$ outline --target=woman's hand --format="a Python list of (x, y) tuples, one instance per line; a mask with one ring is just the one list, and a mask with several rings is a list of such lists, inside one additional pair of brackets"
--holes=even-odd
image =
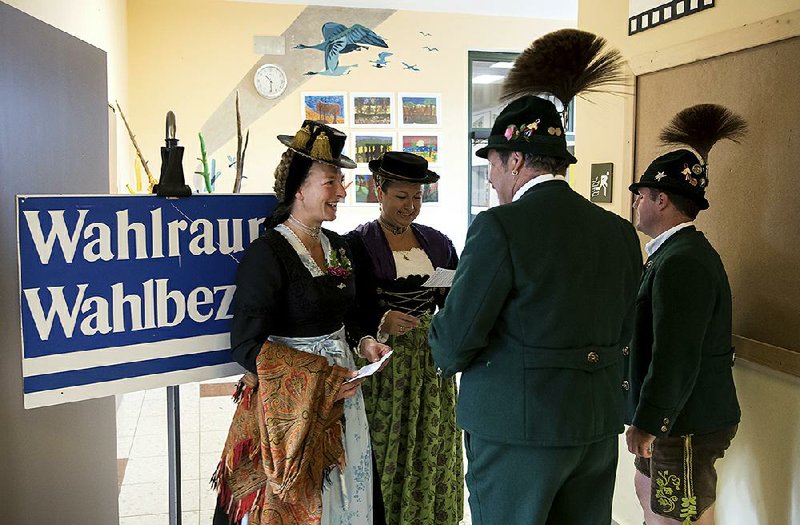
[[(335, 402), (341, 400), (351, 397), (357, 393), (359, 387), (364, 380), (364, 378), (360, 379), (343, 383), (337, 395), (334, 400)], [(348, 377), (354, 377), (357, 375), (357, 371), (351, 370)]]
[[(386, 354), (391, 351), (391, 347), (385, 344), (379, 342), (371, 336), (361, 339), (359, 346), (359, 354), (370, 362), (375, 362), (381, 359)], [(386, 361), (381, 367), (381, 369), (386, 365)]]
[(380, 328), (381, 332), (388, 335), (397, 336), (403, 335), (409, 331), (414, 329), (419, 326), (420, 320), (416, 317), (412, 315), (393, 310), (389, 310), (385, 316), (382, 324)]

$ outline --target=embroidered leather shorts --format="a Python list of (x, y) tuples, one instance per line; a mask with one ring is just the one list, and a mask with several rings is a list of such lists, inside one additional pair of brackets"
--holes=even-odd
[(717, 459), (723, 457), (737, 431), (738, 424), (709, 434), (659, 438), (655, 439), (651, 458), (636, 457), (634, 461), (636, 469), (651, 479), (651, 508), (654, 513), (683, 522), (687, 520), (694, 521), (715, 502), (717, 475), (714, 465)]

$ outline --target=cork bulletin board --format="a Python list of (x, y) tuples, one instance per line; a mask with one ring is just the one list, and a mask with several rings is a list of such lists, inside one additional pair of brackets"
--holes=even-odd
[(733, 293), (733, 333), (739, 356), (794, 375), (800, 375), (800, 93), (800, 36), (697, 62), (637, 76), (635, 171), (637, 178), (655, 156), (666, 151), (658, 147), (657, 137), (663, 126), (681, 109), (699, 103), (717, 103), (727, 106), (746, 119), (751, 129), (740, 145), (725, 140), (716, 144), (709, 157), (709, 184), (707, 195), (711, 207), (698, 216), (696, 223), (720, 253), (727, 270)]

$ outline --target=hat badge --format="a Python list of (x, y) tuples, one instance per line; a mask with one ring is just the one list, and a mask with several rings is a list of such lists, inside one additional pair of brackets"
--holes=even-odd
[(660, 180), (666, 177), (666, 175), (662, 170), (655, 175), (655, 179), (658, 181), (662, 181)]

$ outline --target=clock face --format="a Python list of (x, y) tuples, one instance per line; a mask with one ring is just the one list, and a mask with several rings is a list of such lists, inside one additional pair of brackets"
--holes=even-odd
[(285, 90), (287, 86), (287, 78), (285, 73), (279, 66), (272, 64), (264, 64), (257, 69), (254, 78), (255, 87), (258, 93), (266, 98), (273, 99), (279, 97)]

